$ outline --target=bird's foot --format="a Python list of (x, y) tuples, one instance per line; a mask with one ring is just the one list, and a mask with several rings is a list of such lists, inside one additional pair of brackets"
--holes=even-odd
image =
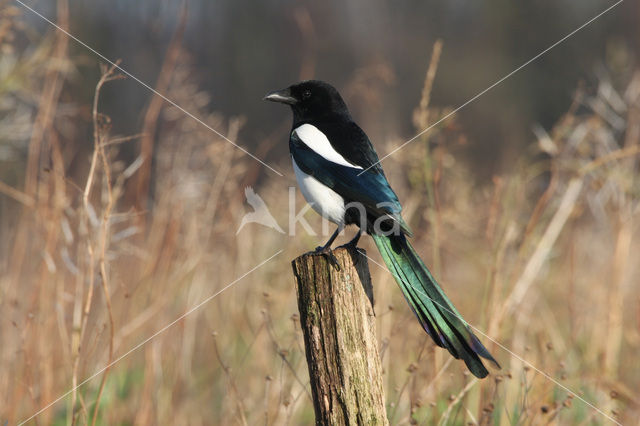
[(329, 262), (332, 266), (333, 266), (339, 271), (341, 270), (340, 266), (333, 252), (329, 246), (318, 246), (313, 253), (323, 255)]

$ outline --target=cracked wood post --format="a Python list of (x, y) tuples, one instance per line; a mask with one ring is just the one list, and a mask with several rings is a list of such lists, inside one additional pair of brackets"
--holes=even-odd
[(367, 258), (354, 249), (340, 247), (333, 251), (340, 268), (333, 267), (325, 256), (311, 253), (304, 254), (291, 262), (296, 282), (297, 296), (316, 417), (316, 425), (388, 425), (386, 414), (382, 381), (382, 371), (375, 331), (375, 317), (373, 307), (373, 293)]

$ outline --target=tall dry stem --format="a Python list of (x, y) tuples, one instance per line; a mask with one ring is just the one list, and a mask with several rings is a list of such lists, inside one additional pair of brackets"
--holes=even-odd
[[(106, 254), (110, 233), (110, 223), (111, 213), (114, 203), (114, 198), (112, 189), (110, 165), (104, 147), (105, 135), (105, 125), (98, 111), (100, 92), (104, 84), (110, 81), (122, 78), (116, 71), (119, 61), (104, 71), (96, 86), (93, 103), (92, 114), (94, 130), (94, 150), (83, 196), (83, 200), (87, 216), (92, 214), (89, 200), (96, 176), (96, 172), (100, 160), (104, 177), (104, 184), (107, 191), (106, 204), (103, 210), (100, 225), (99, 235), (94, 247), (90, 235), (88, 249), (89, 259), (91, 263), (90, 269), (91, 275), (90, 282), (93, 283), (94, 270), (93, 266), (95, 259), (94, 253), (97, 253), (101, 285), (103, 290), (108, 318), (109, 326), (109, 348), (106, 368), (103, 374), (96, 399), (92, 417), (92, 425), (96, 424), (100, 402), (113, 357), (113, 351), (115, 326), (110, 294), (106, 262)], [(91, 307), (92, 290), (90, 290), (86, 301), (85, 312)], [(77, 381), (77, 368), (74, 368), (74, 381)], [(85, 330), (80, 329), (80, 335)], [(80, 340), (77, 344), (79, 349)]]

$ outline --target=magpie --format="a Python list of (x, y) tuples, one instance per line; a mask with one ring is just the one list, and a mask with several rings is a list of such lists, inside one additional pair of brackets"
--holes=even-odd
[(438, 346), (445, 348), (457, 359), (462, 359), (470, 371), (479, 379), (489, 374), (480, 357), (484, 358), (500, 368), (497, 362), (476, 336), (445, 294), (407, 239), (413, 234), (401, 215), (401, 204), (386, 178), (375, 149), (365, 133), (353, 120), (345, 103), (337, 90), (329, 84), (318, 80), (309, 80), (297, 83), (285, 89), (269, 93), (263, 99), (289, 105), (293, 112), (293, 124), (289, 139), (289, 147), (298, 186), (306, 200), (315, 211), (337, 225), (337, 229), (324, 246), (318, 247), (315, 251), (331, 256), (331, 245), (344, 227), (353, 224), (359, 227), (357, 234), (347, 245), (356, 246), (363, 231), (371, 235), (384, 261), (400, 287), (405, 298), (424, 329)]

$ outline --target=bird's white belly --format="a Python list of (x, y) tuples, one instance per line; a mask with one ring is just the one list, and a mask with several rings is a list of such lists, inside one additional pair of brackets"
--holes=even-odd
[(337, 224), (344, 224), (345, 205), (343, 197), (338, 194), (334, 191), (323, 184), (313, 177), (305, 173), (301, 170), (292, 158), (294, 171), (297, 179), (298, 185), (305, 199), (315, 211), (324, 217)]

